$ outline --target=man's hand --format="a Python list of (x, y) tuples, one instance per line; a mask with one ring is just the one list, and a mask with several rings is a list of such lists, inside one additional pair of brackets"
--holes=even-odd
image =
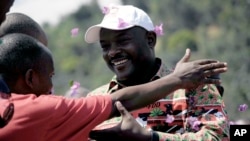
[(181, 60), (177, 63), (175, 68), (173, 72), (173, 74), (179, 78), (180, 78), (181, 82), (182, 88), (185, 88), (190, 89), (198, 87), (201, 84), (217, 84), (217, 85), (221, 83), (221, 80), (217, 78), (211, 77), (212, 76), (216, 76), (221, 73), (223, 73), (227, 71), (227, 64), (224, 62), (220, 62), (216, 60), (210, 59), (204, 59), (192, 61), (189, 61), (191, 54), (191, 53), (190, 49), (187, 49), (185, 54)]
[(147, 130), (139, 125), (135, 119), (132, 116), (119, 101), (115, 104), (122, 117), (122, 121), (117, 125), (111, 128), (106, 129), (102, 130), (94, 130), (90, 132), (90, 138), (95, 140), (98, 141), (141, 141), (150, 141), (151, 139), (151, 133)]

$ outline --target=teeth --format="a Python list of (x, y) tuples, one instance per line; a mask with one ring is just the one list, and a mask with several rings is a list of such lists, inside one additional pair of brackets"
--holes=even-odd
[(124, 59), (126, 60), (122, 60), (117, 62), (113, 62), (115, 66), (116, 65), (119, 65), (128, 61), (128, 59)]

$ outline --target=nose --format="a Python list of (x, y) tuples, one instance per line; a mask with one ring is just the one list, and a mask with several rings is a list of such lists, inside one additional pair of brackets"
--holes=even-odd
[(113, 43), (111, 46), (109, 51), (108, 54), (109, 57), (113, 57), (117, 54), (121, 52), (120, 48)]

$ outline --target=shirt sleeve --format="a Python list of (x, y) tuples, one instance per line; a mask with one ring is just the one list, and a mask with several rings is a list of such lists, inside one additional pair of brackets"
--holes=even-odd
[[(177, 141), (190, 140), (209, 141), (216, 140), (229, 141), (229, 129), (228, 116), (225, 111), (225, 107), (221, 95), (215, 85), (206, 85), (198, 88), (194, 91), (187, 92), (188, 98), (188, 113), (184, 123), (184, 129), (183, 133), (177, 133), (173, 134), (161, 132), (157, 132), (160, 141), (170, 141), (174, 140)], [(196, 125), (189, 119), (195, 119), (197, 124)]]
[(63, 97), (61, 97), (58, 101), (51, 114), (53, 115), (53, 122), (49, 122), (54, 124), (49, 126), (51, 127), (50, 128), (49, 132), (52, 137), (48, 137), (53, 139), (53, 134), (63, 133), (63, 135), (61, 135), (61, 140), (65, 139), (70, 135), (74, 133), (75, 135), (87, 137), (89, 132), (97, 125), (104, 121), (105, 120), (109, 117), (112, 109), (112, 101), (110, 95), (105, 95), (107, 96), (90, 96), (86, 98), (72, 99), (67, 99)]

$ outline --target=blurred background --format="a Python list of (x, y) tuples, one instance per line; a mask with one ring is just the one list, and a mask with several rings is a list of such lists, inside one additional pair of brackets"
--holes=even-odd
[[(56, 95), (64, 95), (70, 88), (69, 83), (73, 81), (80, 82), (81, 86), (89, 90), (91, 90), (109, 81), (113, 75), (111, 71), (107, 68), (105, 63), (102, 59), (101, 50), (98, 43), (94, 44), (87, 44), (84, 40), (84, 34), (87, 28), (92, 25), (101, 22), (103, 14), (102, 15), (101, 8), (109, 3), (122, 4), (131, 4), (143, 9), (150, 15), (155, 25), (163, 24), (165, 35), (158, 38), (156, 50), (156, 55), (164, 60), (169, 67), (173, 67), (178, 60), (184, 55), (186, 47), (192, 49), (192, 55), (191, 59), (212, 58), (228, 62), (228, 72), (221, 75), (222, 83), (224, 87), (224, 93), (223, 98), (229, 115), (231, 120), (246, 119), (250, 119), (250, 110), (242, 112), (238, 111), (239, 104), (250, 104), (250, 9), (250, 0), (228, 0), (224, 1), (214, 0), (148, 0), (104, 0), (70, 0), (16, 0), (10, 12), (19, 12), (27, 14), (41, 24), (48, 36), (49, 40), (49, 47), (54, 55), (55, 67), (54, 86)], [(79, 35), (72, 38), (70, 30), (74, 28), (79, 28)]]

